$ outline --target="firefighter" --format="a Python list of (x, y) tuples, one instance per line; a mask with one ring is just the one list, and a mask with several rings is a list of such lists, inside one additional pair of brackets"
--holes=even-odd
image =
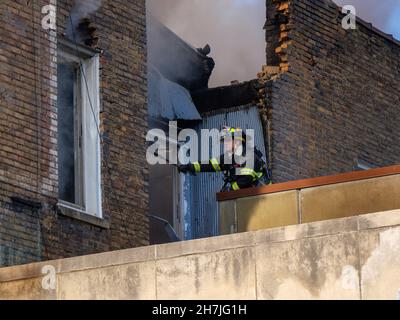
[[(222, 132), (221, 143), (224, 142), (224, 154), (218, 159), (216, 158), (210, 159), (208, 164), (201, 164), (198, 162), (191, 163), (187, 165), (182, 165), (178, 166), (179, 171), (183, 173), (189, 173), (195, 175), (202, 172), (223, 172), (225, 175), (225, 183), (223, 189), (220, 191), (235, 191), (247, 188), (255, 187), (261, 184), (271, 184), (271, 179), (267, 164), (261, 152), (256, 148), (254, 148), (254, 168), (246, 167), (246, 163), (238, 164), (235, 160), (245, 154), (246, 150), (246, 139), (249, 139), (240, 128), (235, 128), (225, 127)], [(225, 164), (225, 159), (230, 159), (229, 164)]]

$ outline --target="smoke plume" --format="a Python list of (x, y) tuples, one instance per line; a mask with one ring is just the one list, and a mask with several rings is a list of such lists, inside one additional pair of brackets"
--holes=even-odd
[(155, 17), (196, 48), (202, 48), (208, 43), (211, 47), (210, 56), (214, 58), (216, 63), (210, 82), (210, 86), (227, 85), (233, 80), (243, 81), (255, 78), (266, 60), (265, 49), (265, 37), (263, 28), (265, 21), (265, 0), (148, 0), (147, 5), (149, 10)]
[(86, 18), (97, 11), (100, 8), (102, 0), (75, 0), (69, 16), (67, 19), (66, 34), (71, 40), (73, 37), (73, 32), (75, 32), (78, 26), (82, 19)]
[[(202, 47), (207, 43), (211, 44), (212, 51), (210, 55), (215, 59), (216, 66), (211, 79), (210, 86), (224, 85), (229, 84), (233, 79), (242, 81), (255, 78), (265, 61), (265, 37), (263, 27), (266, 15), (266, 7), (265, 0), (147, 0), (148, 9), (157, 18), (181, 37), (196, 47)], [(369, 0), (335, 0), (338, 5), (352, 4), (356, 7), (358, 16), (386, 32), (391, 33), (400, 38), (400, 0), (387, 0), (383, 1)]]

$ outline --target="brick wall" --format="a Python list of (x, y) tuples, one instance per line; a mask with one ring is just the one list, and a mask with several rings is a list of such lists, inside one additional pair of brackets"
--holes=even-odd
[(377, 166), (386, 166), (400, 163), (400, 144), (397, 130), (400, 119), (400, 43), (381, 33), (362, 21), (357, 22), (357, 30), (344, 30), (341, 26), (342, 15), (335, 4), (328, 0), (267, 0), (267, 8), (269, 19), (266, 24), (267, 40), (267, 60), (269, 64), (279, 66), (281, 73), (276, 79), (268, 82), (267, 101), (272, 124), (272, 159), (274, 181), (283, 181), (343, 172), (352, 171), (359, 159)]
[[(42, 7), (49, 4), (50, 0), (2, 0), (0, 4), (1, 41), (0, 50), (0, 265), (9, 265), (56, 258), (66, 257), (144, 245), (148, 244), (148, 220), (146, 216), (148, 209), (148, 177), (144, 138), (147, 130), (146, 79), (145, 0), (116, 1), (103, 0), (100, 8), (91, 18), (92, 26), (96, 28), (95, 36), (99, 38), (98, 47), (104, 50), (101, 56), (101, 87), (102, 129), (105, 139), (102, 147), (103, 217), (110, 227), (105, 228), (62, 215), (57, 208), (58, 183), (57, 170), (57, 71), (56, 59), (57, 35), (64, 32), (65, 22), (73, 1), (57, 0), (57, 33), (41, 29)], [(14, 197), (29, 200), (32, 204), (16, 202)], [(41, 204), (41, 208), (36, 208), (36, 204)]]

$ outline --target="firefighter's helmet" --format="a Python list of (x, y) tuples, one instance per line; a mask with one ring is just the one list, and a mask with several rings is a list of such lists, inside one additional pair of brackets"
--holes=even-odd
[(228, 127), (227, 126), (223, 128), (221, 134), (221, 142), (230, 137), (231, 139), (238, 140), (245, 142), (245, 141), (250, 139), (250, 137), (246, 135), (246, 133), (240, 128), (238, 128)]

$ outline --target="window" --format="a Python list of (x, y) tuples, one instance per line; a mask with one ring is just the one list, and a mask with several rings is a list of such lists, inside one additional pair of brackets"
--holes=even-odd
[[(150, 244), (161, 244), (175, 241), (176, 234), (180, 239), (184, 239), (184, 222), (182, 218), (184, 209), (183, 188), (183, 176), (181, 176), (176, 168), (170, 165), (156, 164), (149, 167), (149, 188), (150, 222)], [(149, 132), (148, 139), (151, 140), (161, 139), (159, 142), (165, 144), (166, 149), (160, 147), (158, 156), (162, 159), (168, 160), (169, 156), (167, 145), (178, 147), (178, 141), (169, 137), (162, 138), (153, 136), (152, 132)], [(163, 127), (164, 133), (169, 127)], [(166, 220), (170, 225), (164, 224)], [(158, 126), (160, 123), (155, 121)], [(171, 227), (174, 232), (171, 232)]]
[(58, 160), (59, 194), (60, 205), (94, 216), (101, 217), (101, 172), (100, 138), (98, 133), (99, 115), (100, 110), (99, 103), (99, 62), (98, 55), (91, 50), (81, 46), (77, 47), (73, 44), (61, 39), (59, 43), (58, 56), (58, 96), (57, 100), (58, 116)]

